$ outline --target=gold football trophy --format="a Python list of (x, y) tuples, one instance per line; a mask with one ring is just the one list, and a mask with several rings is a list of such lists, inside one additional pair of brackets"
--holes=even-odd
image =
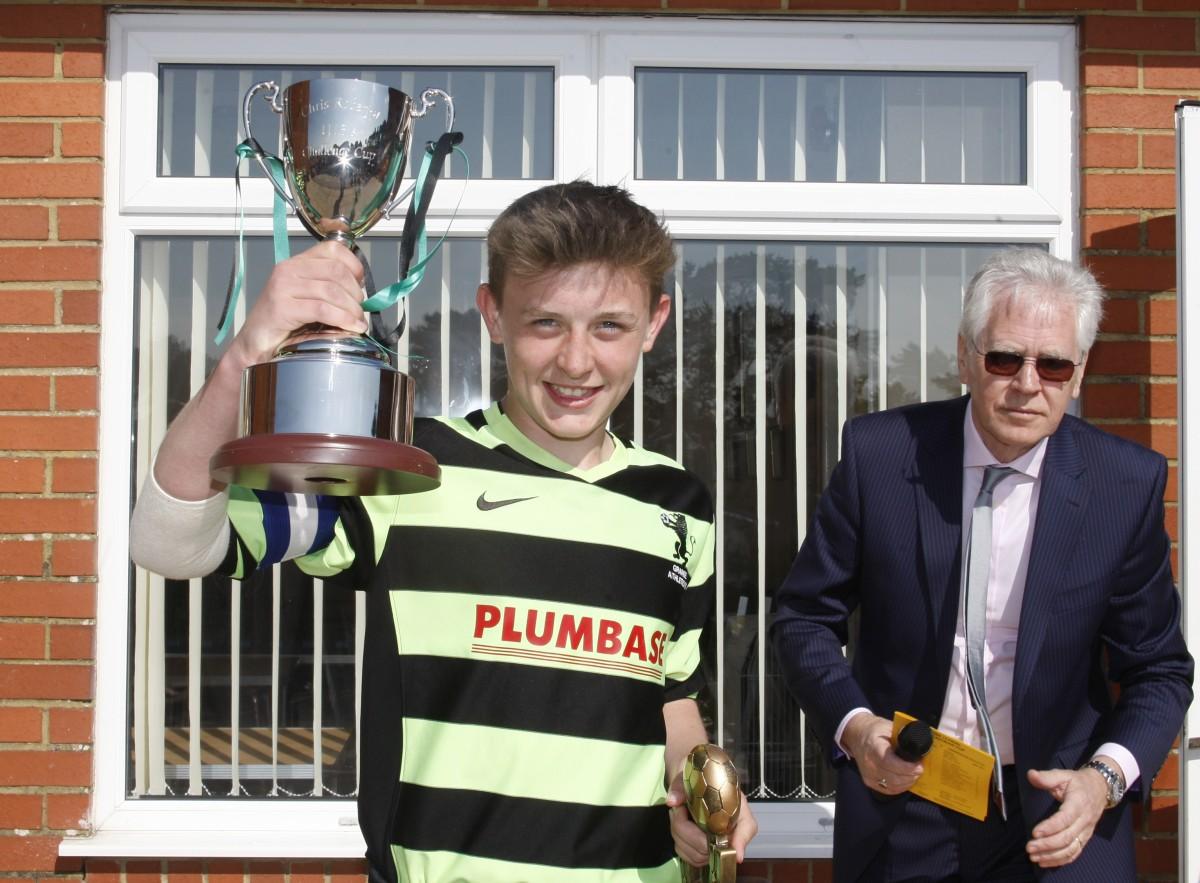
[(686, 803), (693, 820), (708, 833), (709, 861), (707, 868), (696, 868), (682, 861), (683, 883), (735, 883), (737, 871), (736, 851), (730, 846), (730, 834), (738, 818), (741, 807), (741, 797), (736, 769), (728, 754), (719, 745), (701, 744), (693, 748), (686, 759), (683, 774)]

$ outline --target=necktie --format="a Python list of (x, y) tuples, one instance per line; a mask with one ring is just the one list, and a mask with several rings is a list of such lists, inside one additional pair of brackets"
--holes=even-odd
[(998, 748), (988, 712), (985, 693), (984, 650), (987, 598), (991, 545), (993, 493), (1000, 480), (1017, 471), (1008, 467), (988, 466), (985, 470), (982, 485), (973, 507), (968, 544), (968, 563), (964, 588), (964, 619), (967, 655), (967, 681), (971, 699), (984, 735), (988, 752), (993, 756), (996, 792), (1002, 817), (1007, 818)]

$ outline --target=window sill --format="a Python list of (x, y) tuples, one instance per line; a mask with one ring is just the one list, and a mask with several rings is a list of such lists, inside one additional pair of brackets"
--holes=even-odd
[[(357, 825), (354, 803), (341, 801), (312, 805), (284, 802), (126, 800), (92, 834), (65, 838), (58, 849), (61, 856), (89, 858), (293, 858), (334, 859), (363, 857), (365, 845)], [(832, 856), (832, 803), (754, 803), (753, 808), (761, 830), (748, 851), (748, 859), (818, 859)]]

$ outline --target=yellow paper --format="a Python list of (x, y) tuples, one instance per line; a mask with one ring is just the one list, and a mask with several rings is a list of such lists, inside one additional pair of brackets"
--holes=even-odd
[[(925, 770), (909, 791), (928, 800), (981, 821), (986, 819), (994, 761), (991, 755), (933, 728), (933, 745), (921, 762)], [(897, 711), (893, 717), (893, 744), (901, 728), (915, 718)]]

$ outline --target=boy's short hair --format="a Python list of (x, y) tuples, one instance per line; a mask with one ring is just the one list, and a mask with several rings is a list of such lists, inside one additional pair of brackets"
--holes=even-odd
[(592, 262), (630, 271), (644, 279), (653, 305), (663, 289), (663, 279), (675, 262), (674, 246), (664, 225), (652, 212), (635, 202), (626, 190), (617, 186), (599, 186), (583, 180), (546, 186), (516, 199), (493, 223), (487, 236), (488, 258), (488, 284), (497, 298), (502, 297), (504, 281), (509, 274), (532, 279), (550, 271)]

